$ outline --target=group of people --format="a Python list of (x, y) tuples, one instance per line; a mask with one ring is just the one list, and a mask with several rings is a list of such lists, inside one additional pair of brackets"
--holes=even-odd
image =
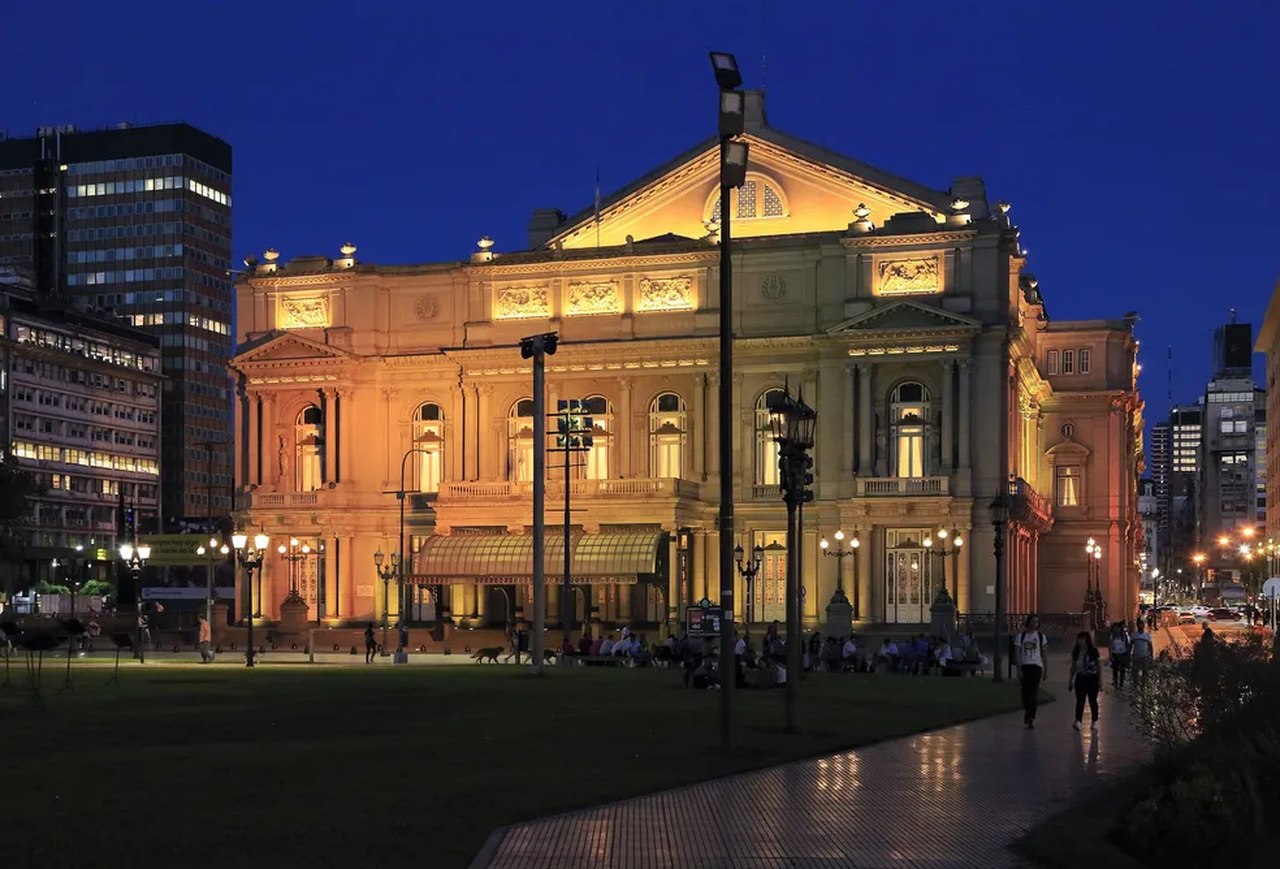
[[(625, 626), (617, 637), (611, 632), (594, 639), (586, 631), (575, 646), (569, 638), (564, 638), (557, 653), (564, 656), (584, 658), (615, 657), (625, 660), (629, 666), (636, 667), (645, 666), (652, 661), (653, 653), (643, 635), (633, 633)], [(672, 638), (668, 638), (668, 643), (673, 642)]]

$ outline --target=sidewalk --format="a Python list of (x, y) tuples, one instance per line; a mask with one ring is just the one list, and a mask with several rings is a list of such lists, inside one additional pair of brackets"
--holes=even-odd
[(1007, 846), (1098, 782), (1113, 777), (1148, 755), (1129, 727), (1121, 703), (1107, 690), (1102, 697), (1099, 733), (1073, 731), (1074, 695), (1065, 690), (1066, 668), (1058, 666), (1047, 686), (1060, 700), (1042, 707), (1035, 731), (1025, 730), (1018, 712), (835, 755), (799, 762), (497, 830), (471, 869), (680, 869), (759, 869), (931, 867), (1010, 867), (1026, 865)]

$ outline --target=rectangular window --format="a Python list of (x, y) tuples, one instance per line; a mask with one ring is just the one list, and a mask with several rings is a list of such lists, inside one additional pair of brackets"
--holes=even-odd
[(1076, 466), (1057, 466), (1056, 471), (1056, 502), (1059, 507), (1079, 507), (1080, 491), (1080, 468)]
[(1061, 357), (1061, 368), (1062, 374), (1074, 374), (1074, 351), (1070, 350), (1063, 350)]
[(1047, 352), (1046, 365), (1048, 375), (1057, 375), (1059, 372), (1059, 351), (1055, 350), (1050, 350)]
[(1091, 350), (1086, 348), (1081, 348), (1078, 352), (1079, 374), (1089, 374), (1091, 370)]

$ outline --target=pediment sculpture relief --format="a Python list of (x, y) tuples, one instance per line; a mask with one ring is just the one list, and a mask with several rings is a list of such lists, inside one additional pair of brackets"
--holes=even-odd
[(497, 290), (494, 305), (494, 318), (499, 320), (508, 319), (524, 319), (549, 318), (550, 312), (547, 287), (543, 286), (503, 287)]
[(935, 257), (888, 260), (878, 263), (879, 295), (929, 294), (940, 292), (942, 288), (939, 278), (938, 262)]
[(325, 296), (282, 296), (279, 301), (277, 327), (282, 329), (305, 328), (325, 328), (331, 324), (329, 298)]
[(693, 291), (693, 283), (691, 277), (660, 278), (645, 278), (640, 281), (636, 310), (642, 312), (682, 310), (692, 310), (694, 306)]

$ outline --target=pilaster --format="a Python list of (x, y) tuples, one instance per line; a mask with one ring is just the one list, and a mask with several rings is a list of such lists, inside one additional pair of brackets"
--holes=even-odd
[(942, 375), (941, 447), (941, 473), (948, 475), (952, 472), (955, 451), (953, 422), (955, 401), (954, 390), (954, 360), (948, 358), (941, 361)]

